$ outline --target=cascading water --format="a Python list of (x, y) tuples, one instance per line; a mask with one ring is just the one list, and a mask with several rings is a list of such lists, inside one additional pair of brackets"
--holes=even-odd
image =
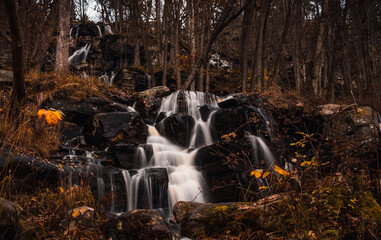
[[(174, 204), (179, 201), (186, 201), (207, 202), (205, 191), (203, 175), (195, 166), (195, 156), (202, 147), (211, 145), (216, 142), (215, 132), (213, 128), (214, 122), (214, 116), (219, 109), (216, 97), (214, 95), (200, 92), (178, 91), (162, 99), (159, 113), (166, 116), (156, 125), (148, 125), (148, 137), (146, 143), (136, 147), (133, 158), (127, 160), (132, 163), (132, 169), (120, 169), (102, 166), (101, 161), (93, 158), (92, 152), (86, 152), (85, 157), (87, 162), (86, 169), (82, 170), (91, 184), (91, 188), (97, 193), (98, 201), (108, 204), (108, 210), (115, 213), (147, 208), (159, 210), (163, 216), (170, 217)], [(185, 145), (177, 144), (166, 137), (163, 128), (163, 122), (169, 120), (171, 116), (175, 114), (180, 117), (191, 117), (194, 121)], [(253, 148), (253, 161), (256, 165), (263, 160), (267, 168), (273, 166), (275, 159), (270, 150), (261, 138), (248, 133), (247, 137), (251, 141)], [(76, 161), (78, 152), (70, 151), (68, 157), (69, 161)], [(265, 113), (260, 112), (263, 119), (266, 123), (267, 128), (271, 128)], [(207, 114), (201, 111), (201, 107), (208, 110)], [(135, 109), (128, 107), (128, 111), (135, 111)]]
[[(169, 216), (172, 208), (175, 203), (180, 200), (189, 201), (205, 202), (206, 199), (203, 192), (203, 179), (202, 174), (194, 167), (194, 158), (196, 151), (197, 140), (202, 139), (203, 145), (209, 145), (214, 142), (210, 128), (212, 113), (206, 121), (203, 121), (198, 107), (207, 104), (217, 108), (218, 107), (216, 98), (212, 95), (199, 92), (176, 92), (163, 99), (160, 109), (168, 117), (174, 114), (189, 115), (195, 119), (195, 125), (192, 131), (193, 132), (189, 147), (184, 147), (178, 146), (160, 134), (158, 130), (153, 126), (148, 125), (149, 136), (147, 140), (147, 145), (151, 146), (152, 152), (148, 157), (143, 147), (138, 147), (135, 154), (135, 160), (140, 168), (133, 176), (129, 171), (123, 170), (123, 178), (125, 182), (126, 189), (127, 210), (135, 209), (139, 207), (138, 201), (142, 201), (142, 197), (148, 208), (167, 208), (165, 215)], [(157, 184), (159, 178), (154, 178), (152, 172), (156, 170), (160, 171), (164, 171), (168, 178), (168, 185)], [(178, 100), (180, 93), (183, 93), (183, 97), (182, 102)], [(162, 196), (156, 196), (157, 200), (152, 199), (158, 194)]]
[(87, 56), (91, 46), (91, 44), (86, 44), (85, 46), (77, 50), (69, 57), (68, 61), (70, 65), (75, 66), (81, 65), (81, 64), (86, 62)]

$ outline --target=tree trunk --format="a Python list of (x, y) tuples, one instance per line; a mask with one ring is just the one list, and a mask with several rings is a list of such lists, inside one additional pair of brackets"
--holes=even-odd
[[(189, 8), (188, 12), (189, 18), (189, 28), (188, 26), (189, 32), (189, 36), (190, 46), (191, 52), (190, 50), (191, 58), (191, 65), (193, 69), (195, 62), (196, 47), (195, 28), (195, 17), (194, 0), (189, 0), (188, 2)], [(195, 82), (197, 81), (193, 81), (190, 87), (190, 90), (194, 91), (195, 89)]]
[(324, 48), (324, 43), (326, 28), (326, 12), (328, 9), (328, 0), (324, 0), (324, 4), (322, 9), (321, 20), (319, 26), (319, 32), (315, 49), (314, 60), (313, 73), (312, 84), (315, 96), (321, 96), (322, 92), (322, 72), (324, 68), (325, 57)]
[(179, 39), (180, 21), (180, 12), (181, 8), (180, 3), (181, 5), (180, 0), (176, 0), (175, 11), (175, 22), (174, 47), (175, 59), (175, 73), (176, 77), (177, 89), (180, 89), (182, 84), (182, 82), (180, 68), (178, 60), (179, 50)]
[(240, 57), (241, 55), (240, 66), (241, 76), (242, 88), (242, 92), (246, 92), (248, 76), (248, 56), (249, 52), (248, 50), (249, 40), (250, 38), (253, 20), (254, 11), (255, 9), (256, 2), (255, 0), (251, 2), (251, 3), (244, 12), (243, 20), (242, 25), (241, 40), (240, 53), (241, 51)]
[(26, 96), (25, 91), (24, 65), (25, 63), (24, 61), (23, 48), (19, 23), (19, 20), (15, 0), (4, 0), (5, 8), (8, 15), (8, 20), (10, 28), (11, 33), (12, 45), (12, 52), (13, 74), (13, 80), (12, 101), (11, 106), (19, 106), (23, 104)]
[(134, 55), (134, 66), (139, 66), (141, 65), (140, 58), (140, 44), (139, 40), (136, 40), (135, 44)]
[(250, 92), (254, 92), (256, 85), (259, 89), (263, 90), (265, 86), (264, 79), (264, 50), (265, 38), (267, 22), (268, 13), (271, 5), (271, 1), (266, 0), (262, 0), (261, 2), (260, 19), (260, 24), (258, 29), (256, 49), (254, 65), (253, 77), (251, 81)]
[(71, 0), (59, 0), (59, 35), (57, 39), (56, 56), (55, 67), (55, 71), (59, 73), (65, 73), (69, 71), (69, 65), (68, 61), (69, 55), (69, 44), (70, 36), (69, 38), (70, 26)]

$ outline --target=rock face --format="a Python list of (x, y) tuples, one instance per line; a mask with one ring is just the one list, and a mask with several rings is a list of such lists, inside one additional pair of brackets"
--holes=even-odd
[(0, 153), (0, 171), (12, 169), (12, 174), (13, 179), (12, 184), (12, 188), (16, 191), (31, 191), (37, 186), (48, 186), (58, 184), (59, 180), (59, 166), (49, 162), (49, 161), (19, 153), (10, 152), (9, 150), (5, 149)]
[(0, 238), (3, 239), (17, 239), (16, 236), (19, 230), (20, 230), (19, 221), (21, 214), (22, 208), (18, 205), (10, 201), (0, 198), (0, 204), (1, 208), (0, 215)]
[[(252, 147), (250, 143), (244, 140), (225, 142), (223, 142), (204, 147), (197, 151), (195, 158), (195, 163), (204, 173), (207, 185), (208, 186), (207, 193), (210, 202), (225, 202), (236, 201), (240, 199), (241, 189), (247, 186), (249, 180), (245, 174), (246, 171), (244, 161), (251, 162), (250, 156), (251, 149)], [(249, 153), (245, 158), (244, 152)]]
[(65, 115), (65, 120), (75, 123), (81, 126), (83, 126), (85, 122), (89, 120), (89, 118), (98, 113), (115, 112), (130, 112), (131, 110), (127, 105), (121, 104), (117, 102), (112, 101), (105, 98), (95, 97), (91, 97), (79, 103), (72, 103), (66, 100), (54, 100), (45, 104), (47, 108), (52, 108), (58, 110), (62, 110)]
[(141, 70), (137, 68), (129, 67), (124, 69), (123, 69), (116, 79), (116, 85), (120, 87), (121, 88), (131, 91), (142, 91), (146, 89), (147, 89), (149, 80), (148, 76)]
[(375, 111), (370, 107), (356, 107), (356, 105), (348, 105), (346, 106), (334, 104), (326, 104), (318, 107), (317, 112), (318, 115), (322, 116), (326, 123), (326, 127), (328, 131), (332, 131), (334, 135), (348, 138), (348, 139), (356, 141), (357, 143), (366, 145), (371, 144), (378, 143), (379, 135), (379, 120)]
[(195, 124), (195, 122), (194, 118), (188, 115), (180, 116), (176, 114), (174, 114), (169, 117), (166, 118), (159, 123), (156, 127), (159, 132), (162, 136), (164, 136), (174, 143), (175, 143), (181, 146), (185, 147), (189, 144), (188, 143), (187, 141), (191, 138), (192, 130)]
[[(266, 224), (261, 222), (261, 215), (263, 215), (266, 210), (264, 206), (268, 207), (281, 201), (284, 197), (280, 195), (273, 195), (259, 202), (241, 203), (223, 203), (217, 204), (205, 203), (185, 202), (181, 201), (176, 203), (173, 210), (174, 215), (177, 223), (181, 225), (181, 235), (195, 239), (200, 239), (212, 237), (216, 234), (223, 235), (235, 225), (238, 223), (243, 227), (242, 232), (249, 228), (253, 231), (263, 230)], [(260, 238), (254, 238), (255, 234), (252, 239), (262, 239)]]
[(140, 115), (143, 121), (149, 124), (153, 124), (155, 121), (158, 114), (158, 112), (160, 108), (161, 99), (159, 98), (154, 97), (150, 96), (143, 96), (137, 100), (135, 107), (136, 111), (139, 112)]
[(157, 86), (138, 93), (138, 97), (150, 96), (153, 97), (163, 97), (168, 96), (171, 92), (169, 88), (165, 86)]
[(218, 138), (220, 138), (224, 135), (234, 132), (238, 135), (238, 138), (243, 138), (246, 132), (254, 134), (258, 136), (267, 137), (271, 136), (273, 129), (276, 125), (275, 120), (264, 109), (257, 108), (252, 106), (246, 106), (242, 107), (233, 107), (225, 109), (219, 109), (215, 114), (215, 128)]
[(108, 238), (117, 239), (171, 239), (171, 233), (169, 229), (164, 220), (157, 211), (153, 210), (135, 210), (125, 213), (117, 217), (113, 218), (107, 222), (105, 226)]
[(91, 130), (90, 136), (87, 137), (87, 141), (95, 145), (109, 142), (113, 144), (118, 143), (144, 143), (146, 140), (146, 133), (147, 131), (146, 126), (141, 120), (139, 115), (135, 112), (114, 112), (110, 113), (102, 113), (96, 114), (93, 118), (92, 124), (89, 127)]
[(7, 85), (12, 86), (13, 82), (13, 72), (11, 71), (4, 70), (0, 70), (0, 86), (3, 85)]

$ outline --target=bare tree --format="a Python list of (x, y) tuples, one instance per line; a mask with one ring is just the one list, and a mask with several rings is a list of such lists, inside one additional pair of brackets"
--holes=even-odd
[(24, 64), (24, 59), (23, 46), (22, 42), (20, 29), (19, 24), (19, 19), (15, 0), (4, 0), (5, 8), (7, 12), (8, 16), (8, 20), (10, 28), (11, 33), (12, 45), (12, 52), (13, 74), (13, 80), (12, 101), (12, 105), (21, 105), (25, 100), (26, 95), (25, 91)]
[(55, 68), (55, 71), (61, 73), (67, 72), (69, 69), (68, 56), (69, 58), (69, 43), (70, 37), (69, 39), (70, 26), (71, 6), (72, 0), (59, 0), (59, 35), (57, 39)]

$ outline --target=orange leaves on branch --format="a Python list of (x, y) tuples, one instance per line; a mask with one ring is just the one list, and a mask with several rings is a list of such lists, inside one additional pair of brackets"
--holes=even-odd
[(253, 176), (254, 174), (255, 178), (260, 178), (262, 176), (263, 170), (261, 169), (257, 169), (253, 171), (251, 171), (250, 176)]
[(231, 133), (223, 135), (222, 137), (221, 135), (221, 139), (223, 139), (229, 142), (231, 140), (237, 137), (237, 134), (235, 132), (231, 132)]
[(64, 115), (62, 111), (60, 110), (50, 110), (40, 109), (37, 114), (39, 119), (41, 119), (45, 118), (46, 122), (50, 125), (52, 126), (56, 126), (58, 124), (59, 120), (62, 120)]

